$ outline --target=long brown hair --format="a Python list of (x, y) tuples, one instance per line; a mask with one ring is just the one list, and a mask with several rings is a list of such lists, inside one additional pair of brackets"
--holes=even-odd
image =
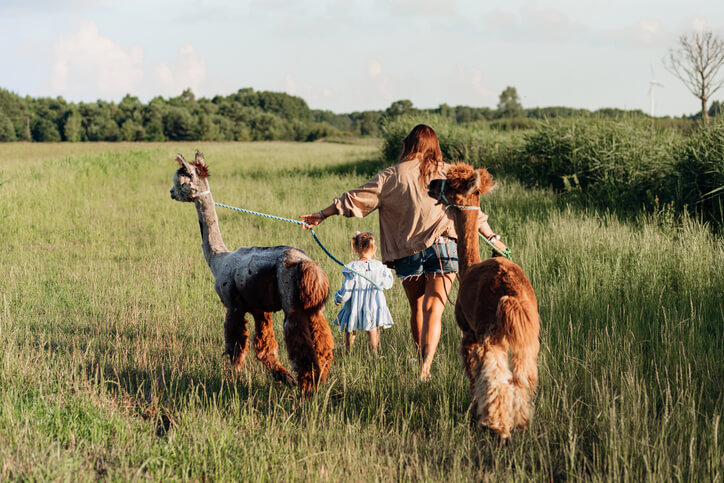
[(433, 173), (442, 163), (442, 154), (437, 136), (434, 130), (430, 127), (423, 124), (419, 124), (413, 128), (411, 132), (403, 140), (403, 150), (399, 160), (402, 162), (418, 158), (421, 160), (420, 171), (420, 183), (425, 186)]

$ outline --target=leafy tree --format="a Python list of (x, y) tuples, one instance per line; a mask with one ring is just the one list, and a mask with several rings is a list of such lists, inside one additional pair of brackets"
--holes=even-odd
[(273, 114), (265, 112), (261, 112), (251, 120), (252, 136), (253, 140), (276, 140), (287, 139), (289, 138), (285, 124), (280, 117)]
[(717, 79), (719, 70), (724, 64), (724, 40), (709, 31), (682, 35), (679, 39), (679, 48), (669, 50), (669, 54), (664, 60), (664, 64), (667, 69), (681, 80), (693, 95), (700, 99), (701, 105), (701, 114), (706, 124), (709, 125), (709, 114), (707, 108), (707, 102), (711, 95), (721, 88), (724, 84), (724, 79)]
[(377, 136), (379, 132), (379, 127), (382, 117), (380, 113), (376, 111), (363, 111), (359, 124), (359, 131), (361, 135), (366, 136)]
[(498, 112), (501, 117), (518, 117), (523, 115), (523, 108), (518, 95), (516, 88), (508, 85), (501, 93), (499, 97), (499, 101), (497, 107)]
[(82, 117), (77, 110), (72, 110), (65, 120), (63, 130), (64, 140), (71, 142), (78, 142), (82, 140), (83, 130), (82, 121)]
[(82, 137), (82, 141), (117, 141), (120, 137), (120, 131), (118, 125), (112, 118), (113, 113), (109, 103), (103, 101), (99, 101), (95, 103), (80, 103), (78, 107), (80, 113), (82, 117), (83, 132)]
[(711, 103), (708, 113), (710, 117), (714, 117), (720, 115), (724, 113), (724, 102), (716, 100)]
[(37, 118), (31, 122), (31, 129), (33, 140), (41, 142), (57, 142), (61, 141), (61, 136), (55, 123), (45, 118)]
[(410, 100), (399, 100), (394, 102), (386, 109), (385, 114), (388, 117), (393, 119), (404, 115), (412, 113), (414, 111), (413, 104)]
[(127, 94), (118, 105), (116, 112), (116, 117), (114, 117), (114, 121), (118, 124), (122, 126), (126, 120), (131, 120), (140, 125), (143, 121), (143, 105), (137, 97)]
[(126, 119), (120, 127), (120, 140), (135, 142), (133, 141), (143, 141), (145, 138), (145, 132), (143, 126), (132, 119)]
[(166, 138), (170, 140), (181, 141), (198, 139), (196, 130), (197, 126), (196, 119), (190, 114), (188, 110), (179, 107), (169, 106), (163, 116), (163, 132)]
[(1, 113), (0, 114), (0, 142), (7, 142), (16, 141), (16, 136), (15, 129), (10, 119)]
[(150, 101), (148, 105), (144, 107), (142, 114), (143, 124), (145, 131), (145, 139), (148, 141), (160, 142), (165, 141), (163, 114), (165, 109), (165, 103), (162, 97), (156, 97)]

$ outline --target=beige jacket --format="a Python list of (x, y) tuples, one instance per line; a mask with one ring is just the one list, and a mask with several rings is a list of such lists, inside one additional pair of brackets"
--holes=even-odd
[[(453, 220), (444, 207), (428, 195), (427, 188), (420, 183), (420, 162), (416, 159), (401, 163), (383, 170), (361, 187), (348, 191), (333, 200), (333, 206), (337, 209), (337, 213), (349, 217), (364, 217), (376, 209), (379, 210), (379, 220), (380, 228), (379, 239), (382, 261), (387, 262), (411, 255), (432, 246), (435, 240), (442, 235), (457, 239)], [(432, 179), (444, 177), (450, 165), (443, 163), (437, 175), (433, 174)], [(481, 211), (481, 223), (488, 218)]]

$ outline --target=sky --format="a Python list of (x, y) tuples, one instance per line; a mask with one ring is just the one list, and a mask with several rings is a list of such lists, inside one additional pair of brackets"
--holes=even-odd
[[(304, 98), (311, 108), (343, 113), (384, 109), (397, 100), (410, 99), (417, 108), (434, 108), (441, 104), (496, 108), (499, 94), (508, 86), (515, 86), (524, 107), (563, 106), (592, 109), (607, 107), (651, 111), (650, 83), (653, 79), (664, 85), (654, 89), (655, 114), (676, 116), (698, 112), (699, 102), (680, 81), (665, 69), (662, 60), (683, 34), (707, 29), (724, 38), (724, 0), (239, 0), (227, 2), (216, 0), (0, 0), (0, 86), (17, 94), (38, 97), (62, 97), (72, 102), (118, 101), (129, 93), (146, 102), (155, 96), (174, 97), (189, 87), (198, 98), (231, 94), (244, 87), (288, 93)], [(724, 99), (724, 88), (712, 98)]]

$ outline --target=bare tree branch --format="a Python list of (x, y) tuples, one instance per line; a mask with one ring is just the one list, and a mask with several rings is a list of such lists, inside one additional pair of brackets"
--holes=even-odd
[(724, 41), (709, 31), (682, 35), (679, 40), (679, 48), (670, 50), (668, 56), (664, 58), (664, 65), (666, 69), (680, 79), (691, 93), (701, 101), (703, 119), (708, 125), (709, 121), (706, 105), (708, 99), (724, 85), (724, 79), (717, 79), (719, 71), (724, 65)]

